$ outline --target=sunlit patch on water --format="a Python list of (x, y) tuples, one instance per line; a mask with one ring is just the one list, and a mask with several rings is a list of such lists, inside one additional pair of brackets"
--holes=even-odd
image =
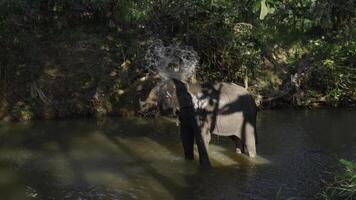
[[(211, 144), (209, 146), (209, 156), (213, 166), (216, 167), (227, 167), (229, 166), (237, 168), (245, 167), (253, 167), (259, 165), (268, 165), (272, 163), (262, 156), (259, 155), (255, 158), (251, 158), (246, 155), (241, 153), (237, 153), (231, 148), (232, 149), (227, 149), (221, 145)], [(198, 157), (198, 154), (196, 153), (196, 157)], [(194, 151), (197, 152), (197, 148)]]

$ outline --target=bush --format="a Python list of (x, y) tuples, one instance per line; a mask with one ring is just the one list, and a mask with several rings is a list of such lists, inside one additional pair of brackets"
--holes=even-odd
[(356, 101), (356, 59), (355, 61), (356, 53), (356, 42), (347, 40), (343, 42), (333, 42), (322, 40), (314, 41), (314, 43), (318, 44), (314, 51), (318, 54), (317, 56), (320, 61), (316, 64), (318, 65), (314, 71), (314, 78), (311, 84), (322, 93), (326, 95), (332, 101), (338, 102), (341, 101)]

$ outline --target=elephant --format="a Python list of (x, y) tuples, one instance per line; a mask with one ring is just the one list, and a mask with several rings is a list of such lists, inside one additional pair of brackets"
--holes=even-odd
[(237, 153), (243, 153), (250, 157), (256, 157), (256, 152), (257, 136), (256, 125), (257, 107), (253, 98), (245, 88), (233, 83), (220, 82), (206, 83), (188, 83), (175, 79), (169, 79), (152, 89), (147, 98), (139, 103), (141, 112), (147, 112), (157, 108), (162, 115), (174, 115), (178, 117), (180, 128), (180, 134), (186, 159), (194, 159), (194, 151), (193, 153), (194, 139), (197, 144), (200, 163), (204, 165), (210, 165), (208, 154), (208, 145), (211, 139), (211, 134), (230, 137), (233, 141), (235, 145)]

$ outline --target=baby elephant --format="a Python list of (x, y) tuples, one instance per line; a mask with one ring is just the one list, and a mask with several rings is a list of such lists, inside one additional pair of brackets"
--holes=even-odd
[(253, 99), (246, 89), (233, 83), (205, 83), (201, 84), (195, 83), (187, 83), (174, 79), (170, 79), (153, 88), (145, 101), (140, 101), (141, 112), (146, 112), (155, 108), (159, 108), (160, 113), (164, 115), (171, 114), (177, 114), (180, 124), (180, 130), (185, 156), (188, 159), (193, 159), (193, 153), (194, 139), (198, 145), (200, 163), (210, 165), (207, 148), (211, 138), (211, 133), (220, 136), (229, 136), (234, 142), (238, 153), (243, 153), (251, 157), (256, 157), (256, 120), (257, 110), (256, 105)]

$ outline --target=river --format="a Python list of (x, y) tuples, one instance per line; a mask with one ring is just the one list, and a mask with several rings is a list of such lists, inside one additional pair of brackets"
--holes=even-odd
[(235, 153), (232, 142), (226, 137), (214, 137), (210, 146), (210, 156), (213, 167), (209, 169), (200, 167), (197, 161), (184, 161), (178, 128), (173, 120), (165, 118), (149, 119), (131, 118), (127, 119), (117, 118), (108, 118), (98, 121), (93, 119), (42, 121), (12, 124), (8, 123), (0, 123), (0, 199), (12, 200), (35, 199), (141, 199), (149, 200), (154, 199), (214, 200), (258, 199), (314, 199), (322, 184), (321, 179), (328, 177), (329, 171), (335, 170), (341, 158), (356, 160), (356, 110), (280, 110), (258, 112), (258, 156), (255, 160)]

